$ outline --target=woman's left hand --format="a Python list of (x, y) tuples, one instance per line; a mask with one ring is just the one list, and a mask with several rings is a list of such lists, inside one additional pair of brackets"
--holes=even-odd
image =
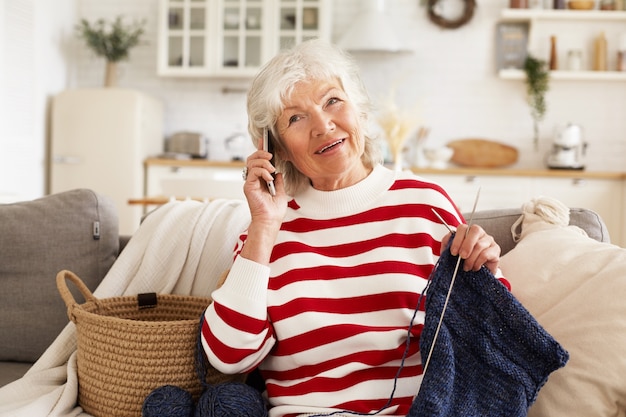
[[(473, 225), (469, 227), (465, 224), (461, 224), (456, 227), (456, 233), (450, 247), (451, 254), (455, 256), (458, 255), (464, 260), (462, 268), (466, 271), (478, 271), (484, 264), (494, 275), (498, 268), (501, 249), (492, 236), (488, 234), (479, 225)], [(442, 241), (442, 248), (446, 247), (451, 235), (447, 234)]]

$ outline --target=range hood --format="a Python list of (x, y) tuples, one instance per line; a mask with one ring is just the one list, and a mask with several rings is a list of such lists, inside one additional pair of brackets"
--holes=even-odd
[(354, 21), (347, 31), (338, 42), (339, 46), (351, 52), (387, 52), (385, 53), (407, 52), (408, 50), (402, 43), (394, 29), (394, 24), (386, 13), (385, 6), (385, 0), (368, 0), (360, 2), (362, 10), (356, 17)]

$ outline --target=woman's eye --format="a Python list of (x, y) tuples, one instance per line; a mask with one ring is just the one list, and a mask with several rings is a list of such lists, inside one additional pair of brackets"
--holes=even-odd
[(289, 118), (289, 124), (291, 124), (298, 121), (301, 118), (297, 115), (294, 115)]
[(330, 98), (327, 103), (329, 105), (335, 104), (335, 103), (339, 102), (339, 99), (335, 97), (331, 98)]

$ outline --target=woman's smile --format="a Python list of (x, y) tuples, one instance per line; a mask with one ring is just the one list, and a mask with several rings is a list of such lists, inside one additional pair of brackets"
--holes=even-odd
[(335, 149), (344, 143), (345, 139), (340, 139), (335, 141), (334, 141), (329, 144), (324, 146), (319, 150), (315, 153), (318, 154), (325, 154)]

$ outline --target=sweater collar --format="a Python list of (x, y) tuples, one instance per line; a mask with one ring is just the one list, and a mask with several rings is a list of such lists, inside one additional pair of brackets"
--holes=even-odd
[(310, 186), (295, 196), (294, 200), (299, 207), (298, 212), (302, 214), (316, 217), (320, 216), (337, 215), (348, 213), (354, 213), (360, 211), (365, 207), (369, 207), (374, 201), (391, 187), (396, 178), (396, 172), (389, 169), (379, 164), (377, 164), (369, 175), (361, 181), (351, 186), (341, 189), (333, 191), (320, 191)]

